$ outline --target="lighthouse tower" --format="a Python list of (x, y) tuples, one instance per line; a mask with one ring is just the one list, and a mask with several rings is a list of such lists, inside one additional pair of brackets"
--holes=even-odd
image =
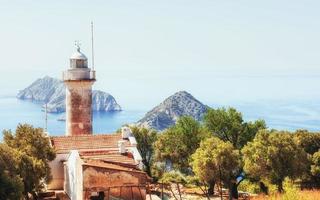
[(70, 58), (70, 68), (63, 73), (63, 80), (66, 86), (66, 135), (70, 136), (79, 135), (85, 135), (92, 134), (92, 86), (95, 81), (95, 71), (89, 68), (88, 67), (87, 57), (81, 52), (79, 44), (77, 44), (77, 50)]

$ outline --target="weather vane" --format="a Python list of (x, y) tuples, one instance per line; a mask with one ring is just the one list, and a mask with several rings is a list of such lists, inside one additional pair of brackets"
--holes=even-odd
[(77, 39), (75, 42), (75, 46), (77, 47), (77, 51), (80, 52), (80, 48), (81, 44)]

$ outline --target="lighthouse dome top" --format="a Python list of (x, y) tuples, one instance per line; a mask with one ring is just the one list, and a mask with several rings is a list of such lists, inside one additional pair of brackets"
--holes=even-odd
[(80, 50), (80, 45), (78, 44), (76, 44), (77, 50), (70, 58), (70, 67), (71, 69), (88, 68), (88, 65), (87, 58)]
[(80, 51), (80, 47), (78, 45), (77, 50), (77, 51), (71, 55), (70, 59), (81, 60), (87, 60), (87, 57), (84, 55), (86, 54), (84, 54)]

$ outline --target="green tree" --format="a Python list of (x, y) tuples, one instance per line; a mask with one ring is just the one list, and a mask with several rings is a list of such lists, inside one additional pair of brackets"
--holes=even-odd
[(132, 132), (135, 137), (137, 141), (137, 147), (142, 157), (142, 161), (145, 167), (145, 171), (147, 172), (150, 177), (151, 175), (151, 169), (153, 161), (154, 147), (154, 143), (157, 139), (157, 132), (154, 130), (133, 126), (135, 127), (131, 127)]
[(17, 159), (19, 156), (19, 152), (9, 147), (5, 144), (0, 143), (0, 199), (7, 200), (16, 200), (21, 199), (23, 191), (23, 183), (18, 173), (19, 164)]
[(200, 181), (210, 184), (212, 180), (218, 181), (222, 183), (229, 188), (229, 198), (238, 198), (237, 189), (233, 195), (233, 191), (237, 188), (236, 178), (241, 168), (240, 155), (238, 150), (236, 150), (230, 142), (225, 142), (216, 137), (210, 137), (201, 142), (200, 146), (192, 156), (192, 160), (191, 164), (193, 171)]
[(233, 108), (220, 108), (216, 109), (209, 109), (204, 117), (204, 123), (207, 128), (211, 131), (213, 135), (223, 140), (224, 141), (228, 141), (232, 143), (235, 148), (241, 149), (247, 142), (252, 140), (255, 136), (258, 131), (262, 129), (266, 129), (266, 125), (263, 120), (259, 120), (252, 122), (244, 122), (243, 117), (242, 119), (242, 114)]
[(320, 151), (316, 152), (315, 152), (312, 157), (311, 173), (314, 176), (318, 178), (320, 178)]
[(25, 124), (23, 125), (19, 124), (16, 129), (15, 133), (13, 133), (9, 130), (10, 131), (4, 131), (4, 143), (6, 144), (11, 148), (19, 152), (19, 156), (17, 157), (19, 165), (18, 170), (18, 175), (23, 179), (24, 193), (25, 198), (28, 199), (29, 198), (28, 194), (33, 194), (31, 195), (36, 196), (36, 192), (42, 191), (45, 183), (49, 181), (51, 177), (50, 168), (48, 164), (50, 160), (51, 162), (55, 157), (55, 153), (49, 142), (49, 138), (46, 136), (41, 128), (34, 128), (33, 126)]
[(316, 152), (320, 150), (320, 133), (310, 132), (306, 130), (298, 130), (294, 132), (295, 139), (298, 144), (309, 154), (312, 155)]
[(183, 172), (188, 171), (189, 165), (189, 158), (199, 146), (201, 140), (208, 135), (208, 132), (203, 129), (197, 121), (190, 117), (182, 117), (177, 121), (176, 125), (168, 129), (163, 133), (158, 136), (158, 140), (155, 143), (155, 155), (158, 161), (165, 161), (169, 160), (173, 165), (177, 169)]
[(283, 182), (286, 177), (288, 177), (293, 180), (302, 176), (307, 170), (307, 166), (308, 160), (306, 152), (296, 143), (294, 139), (292, 134), (288, 132), (276, 131), (271, 131), (263, 130), (258, 133), (252, 142), (250, 142), (242, 149), (244, 164), (244, 168), (245, 172), (251, 176), (256, 177), (267, 180), (272, 183), (277, 185), (279, 193), (283, 191)]
[(319, 154), (317, 153), (320, 149), (320, 133), (312, 132), (310, 132), (306, 130), (296, 130), (294, 134), (295, 141), (298, 143), (301, 148), (303, 148), (306, 153), (308, 153), (309, 161), (308, 166), (309, 168), (308, 173), (306, 173), (304, 177), (301, 178), (302, 182), (315, 184), (320, 185), (320, 176), (316, 172), (319, 165), (318, 164), (317, 159)]

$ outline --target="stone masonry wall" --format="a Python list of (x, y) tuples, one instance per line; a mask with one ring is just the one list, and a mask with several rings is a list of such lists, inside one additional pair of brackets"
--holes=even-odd
[(92, 87), (93, 81), (73, 81), (71, 82), (65, 82), (67, 87), (66, 88), (66, 129), (67, 135), (75, 135), (92, 134)]

